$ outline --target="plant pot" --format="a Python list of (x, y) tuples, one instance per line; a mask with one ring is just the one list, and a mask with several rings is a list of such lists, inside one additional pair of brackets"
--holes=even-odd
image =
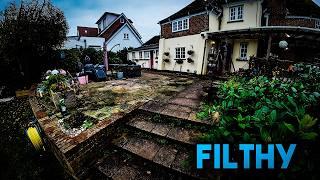
[(183, 60), (179, 59), (175, 61), (177, 62), (175, 63), (179, 64), (183, 64)]
[(167, 63), (171, 62), (170, 61), (169, 59), (164, 59), (163, 61)]
[(168, 52), (164, 52), (164, 53), (165, 56), (169, 56), (170, 53)]
[(193, 55), (194, 53), (194, 51), (192, 50), (190, 50), (186, 53), (189, 55)]
[(195, 61), (193, 59), (189, 58), (187, 60), (188, 63), (193, 63)]

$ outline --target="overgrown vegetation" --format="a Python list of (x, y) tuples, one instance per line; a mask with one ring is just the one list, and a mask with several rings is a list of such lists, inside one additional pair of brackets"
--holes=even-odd
[(269, 78), (261, 76), (250, 78), (242, 78), (236, 77), (222, 84), (218, 92), (218, 98), (212, 103), (204, 105), (201, 111), (197, 115), (199, 119), (205, 119), (215, 121), (217, 126), (208, 133), (198, 138), (202, 141), (208, 143), (228, 143), (232, 144), (239, 143), (279, 143), (284, 144), (293, 143), (297, 143), (299, 148), (297, 154), (299, 160), (293, 166), (291, 170), (306, 175), (316, 174), (316, 162), (320, 159), (317, 155), (319, 142), (318, 134), (320, 130), (318, 120), (320, 116), (319, 112), (320, 98), (319, 88), (320, 72), (318, 67), (309, 65), (295, 65), (297, 76), (293, 79), (288, 79), (284, 82), (273, 78)]

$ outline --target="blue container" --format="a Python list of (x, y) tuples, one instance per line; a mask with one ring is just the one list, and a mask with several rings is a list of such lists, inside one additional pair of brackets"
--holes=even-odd
[(117, 78), (118, 80), (122, 80), (123, 78), (123, 72), (117, 72)]

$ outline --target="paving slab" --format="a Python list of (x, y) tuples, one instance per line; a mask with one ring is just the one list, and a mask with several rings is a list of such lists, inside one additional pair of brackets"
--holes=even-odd
[(131, 120), (128, 124), (139, 129), (141, 129), (145, 131), (149, 132), (153, 130), (155, 128), (156, 124), (153, 123), (145, 120), (143, 120), (145, 119), (135, 118)]
[(136, 176), (140, 173), (139, 170), (136, 169), (130, 166), (124, 166), (120, 168), (112, 177), (112, 179), (117, 180), (134, 180)]
[(162, 147), (156, 155), (153, 161), (166, 167), (170, 167), (173, 162), (175, 159), (176, 155), (178, 151), (177, 148), (171, 145), (166, 146)]
[(171, 129), (173, 127), (170, 125), (158, 123), (155, 127), (151, 132), (152, 133), (162, 136), (166, 136)]
[(161, 147), (160, 145), (155, 142), (151, 140), (137, 138), (133, 137), (134, 138), (130, 138), (129, 142), (124, 146), (122, 147), (125, 149), (146, 159), (151, 160), (152, 160), (158, 151)]
[(175, 128), (172, 128), (168, 134), (167, 137), (168, 137), (175, 140), (186, 143), (190, 144), (194, 144), (195, 143), (193, 139), (194, 137), (198, 137), (196, 136), (201, 134), (200, 133), (196, 131), (191, 129), (187, 129), (179, 127)]

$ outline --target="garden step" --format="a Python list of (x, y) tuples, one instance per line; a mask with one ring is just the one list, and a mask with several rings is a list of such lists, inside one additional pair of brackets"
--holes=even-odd
[(169, 142), (162, 138), (156, 138), (144, 137), (144, 136), (131, 133), (124, 133), (119, 139), (114, 140), (113, 144), (122, 150), (124, 150), (129, 153), (160, 166), (169, 169), (174, 172), (195, 178), (197, 174), (191, 170), (191, 164), (187, 164), (191, 159), (192, 155), (194, 151), (193, 148), (189, 149), (183, 146), (169, 143)]
[(133, 117), (127, 124), (128, 126), (133, 127), (142, 131), (158, 136), (190, 145), (194, 145), (196, 143), (195, 140), (196, 137), (201, 135), (203, 133), (198, 130), (193, 129), (191, 128), (187, 128), (168, 123), (162, 122), (153, 122), (144, 118), (137, 117)]
[[(123, 180), (136, 179), (143, 180), (156, 179), (160, 180), (171, 179), (183, 179), (179, 175), (172, 173), (168, 172), (163, 169), (156, 168), (149, 164), (141, 161), (125, 153), (115, 151), (110, 154), (103, 159), (98, 161), (96, 167), (98, 170), (100, 172), (95, 174), (102, 174), (99, 179), (103, 179), (110, 178), (108, 179)], [(103, 178), (104, 175), (106, 178)]]

